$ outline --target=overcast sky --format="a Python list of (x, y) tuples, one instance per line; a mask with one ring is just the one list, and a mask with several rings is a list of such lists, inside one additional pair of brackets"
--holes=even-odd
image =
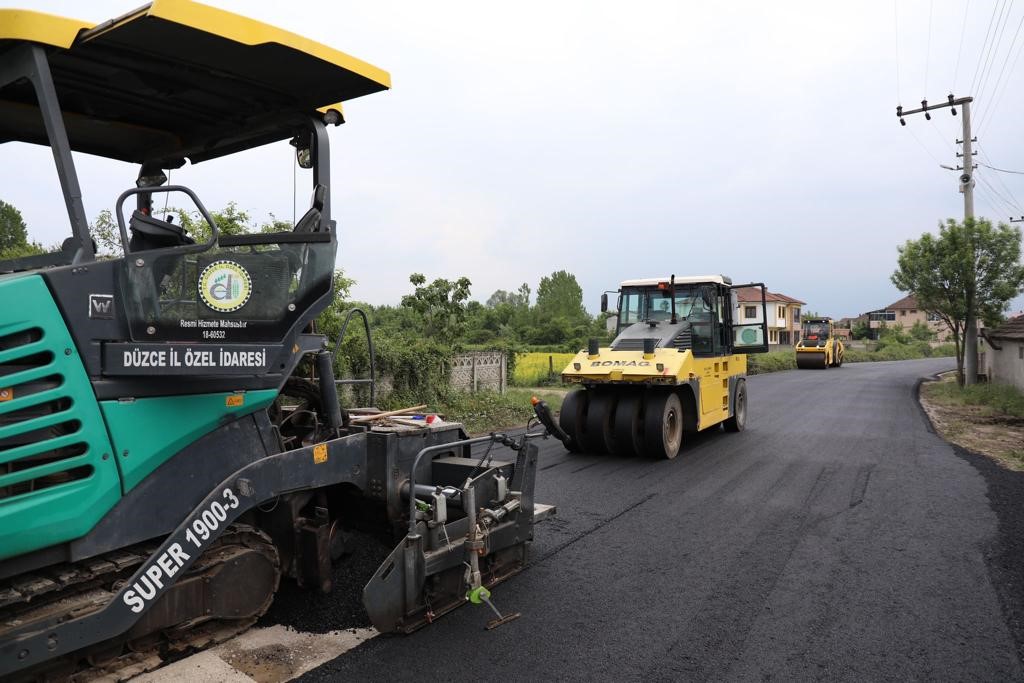
[[(394, 89), (347, 103), (345, 125), (332, 131), (334, 211), (341, 228), (339, 263), (356, 281), (355, 297), (377, 304), (393, 303), (410, 290), (408, 274), (471, 279), (476, 300), (527, 281), (534, 292), (541, 276), (562, 268), (576, 274), (592, 312), (601, 293), (626, 278), (723, 272), (737, 281), (760, 281), (826, 315), (845, 316), (883, 307), (902, 296), (889, 282), (900, 243), (935, 229), (938, 220), (964, 215), (956, 174), (938, 166), (954, 164), (961, 119), (942, 109), (928, 122), (918, 114), (901, 127), (894, 114), (897, 102), (909, 108), (954, 94), (977, 96), (973, 116), (985, 164), (1024, 171), (1021, 113), (1024, 103), (1024, 2), (1012, 7), (1001, 0), (837, 2), (513, 2), (269, 2), (213, 0), (214, 4), (310, 37), (390, 71)], [(292, 154), (284, 143), (175, 173), (212, 208), (233, 200), (257, 219), (293, 217)], [(35, 240), (56, 242), (69, 231), (51, 159), (46, 149), (10, 144), (0, 148), (0, 197), (21, 208)], [(78, 168), (90, 219), (134, 183), (135, 168), (79, 154)], [(1024, 215), (1024, 177), (978, 169), (977, 214), (999, 220)], [(132, 9), (136, 0), (36, 1), (38, 9), (98, 23)], [(306, 184), (298, 192), (299, 216), (309, 203)]]

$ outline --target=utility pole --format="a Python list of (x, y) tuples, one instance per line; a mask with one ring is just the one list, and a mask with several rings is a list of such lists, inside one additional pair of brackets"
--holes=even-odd
[[(897, 106), (897, 114), (901, 125), (906, 125), (905, 116), (918, 113), (924, 113), (927, 120), (931, 119), (930, 111), (941, 108), (949, 107), (953, 116), (957, 115), (956, 106), (962, 107), (962, 140), (956, 141), (963, 145), (963, 153), (958, 155), (964, 159), (963, 166), (957, 168), (964, 171), (959, 178), (959, 190), (964, 196), (964, 219), (965, 225), (974, 221), (974, 198), (973, 191), (975, 184), (973, 177), (974, 168), (972, 142), (970, 112), (971, 97), (956, 98), (950, 93), (944, 103), (929, 105), (927, 100), (922, 100), (920, 108), (904, 112), (902, 106)], [(976, 384), (978, 373), (976, 295), (973, 271), (967, 285), (967, 306), (964, 339), (964, 385)], [(977, 258), (973, 239), (974, 229), (972, 224), (969, 228), (972, 241), (972, 271), (975, 266)]]

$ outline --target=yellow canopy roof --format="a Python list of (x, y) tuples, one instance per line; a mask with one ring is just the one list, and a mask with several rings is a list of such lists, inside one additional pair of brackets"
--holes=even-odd
[[(162, 159), (175, 166), (187, 158), (195, 162), (289, 137), (302, 119), (328, 108), (341, 109), (337, 103), (390, 88), (390, 74), (359, 59), (297, 35), (254, 20), (187, 0), (157, 0), (122, 17), (96, 25), (28, 10), (0, 10), (0, 63), (16, 48), (29, 42), (45, 47), (72, 149), (127, 161)], [(0, 88), (0, 142), (16, 140), (48, 144), (32, 88), (23, 83)]]

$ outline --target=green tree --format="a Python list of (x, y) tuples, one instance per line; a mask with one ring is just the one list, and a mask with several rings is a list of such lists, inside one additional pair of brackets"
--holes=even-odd
[(452, 343), (461, 338), (465, 331), (466, 303), (469, 297), (471, 283), (468, 278), (462, 277), (455, 281), (439, 278), (427, 285), (425, 275), (414, 273), (409, 278), (414, 287), (413, 294), (404, 296), (401, 301), (401, 306), (415, 313), (420, 321), (423, 335), (441, 341)]
[(851, 338), (857, 340), (868, 339), (870, 336), (870, 324), (865, 320), (858, 320), (853, 323), (851, 329)]
[(0, 200), (0, 259), (9, 259), (18, 258), (45, 253), (45, 249), (37, 243), (29, 241), (27, 227), (19, 210), (10, 204)]
[(937, 335), (927, 324), (919, 320), (915, 322), (909, 331), (909, 335), (914, 339), (920, 341), (931, 341), (935, 339)]
[(1010, 300), (1022, 291), (1024, 284), (1024, 266), (1020, 264), (1021, 246), (1021, 229), (1004, 224), (994, 226), (987, 219), (968, 219), (962, 223), (950, 218), (945, 224), (940, 223), (938, 236), (926, 232), (919, 240), (909, 240), (899, 248), (898, 267), (890, 278), (895, 286), (916, 296), (920, 308), (936, 315), (950, 327), (956, 350), (959, 385), (973, 384), (976, 378), (965, 375), (965, 338), (968, 322), (978, 317), (990, 324), (1000, 320)]
[(28, 240), (27, 227), (19, 210), (12, 205), (0, 200), (0, 255), (6, 253), (27, 244)]
[(536, 306), (541, 317), (560, 318), (565, 318), (572, 321), (577, 321), (587, 316), (583, 306), (583, 299), (582, 290), (573, 274), (561, 269), (541, 279), (537, 292), (537, 299)]
[(103, 209), (89, 226), (90, 233), (97, 246), (99, 255), (120, 256), (123, 252), (119, 228), (113, 217), (112, 212), (108, 209)]
[[(232, 201), (222, 211), (212, 211), (211, 216), (216, 224), (220, 235), (238, 235), (252, 232), (255, 228), (249, 213), (239, 209), (236, 203)], [(207, 242), (210, 237), (210, 226), (198, 211), (188, 211), (176, 208), (168, 210), (178, 215), (178, 224), (184, 228), (186, 233), (199, 243)]]
[(524, 283), (514, 292), (498, 289), (487, 299), (486, 306), (490, 308), (498, 308), (499, 306), (506, 305), (516, 307), (528, 307), (531, 291), (527, 283)]

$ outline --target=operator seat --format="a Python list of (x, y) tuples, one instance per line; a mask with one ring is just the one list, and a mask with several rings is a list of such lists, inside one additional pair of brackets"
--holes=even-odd
[(183, 228), (169, 221), (162, 220), (136, 209), (133, 213), (129, 223), (131, 234), (129, 246), (131, 252), (143, 251), (161, 248), (174, 247), (195, 244), (195, 240), (186, 234)]
[(293, 228), (293, 232), (299, 233), (306, 232), (319, 232), (321, 224), (321, 213), (323, 209), (326, 192), (326, 186), (318, 184), (314, 189), (313, 196), (310, 209), (306, 212)]

